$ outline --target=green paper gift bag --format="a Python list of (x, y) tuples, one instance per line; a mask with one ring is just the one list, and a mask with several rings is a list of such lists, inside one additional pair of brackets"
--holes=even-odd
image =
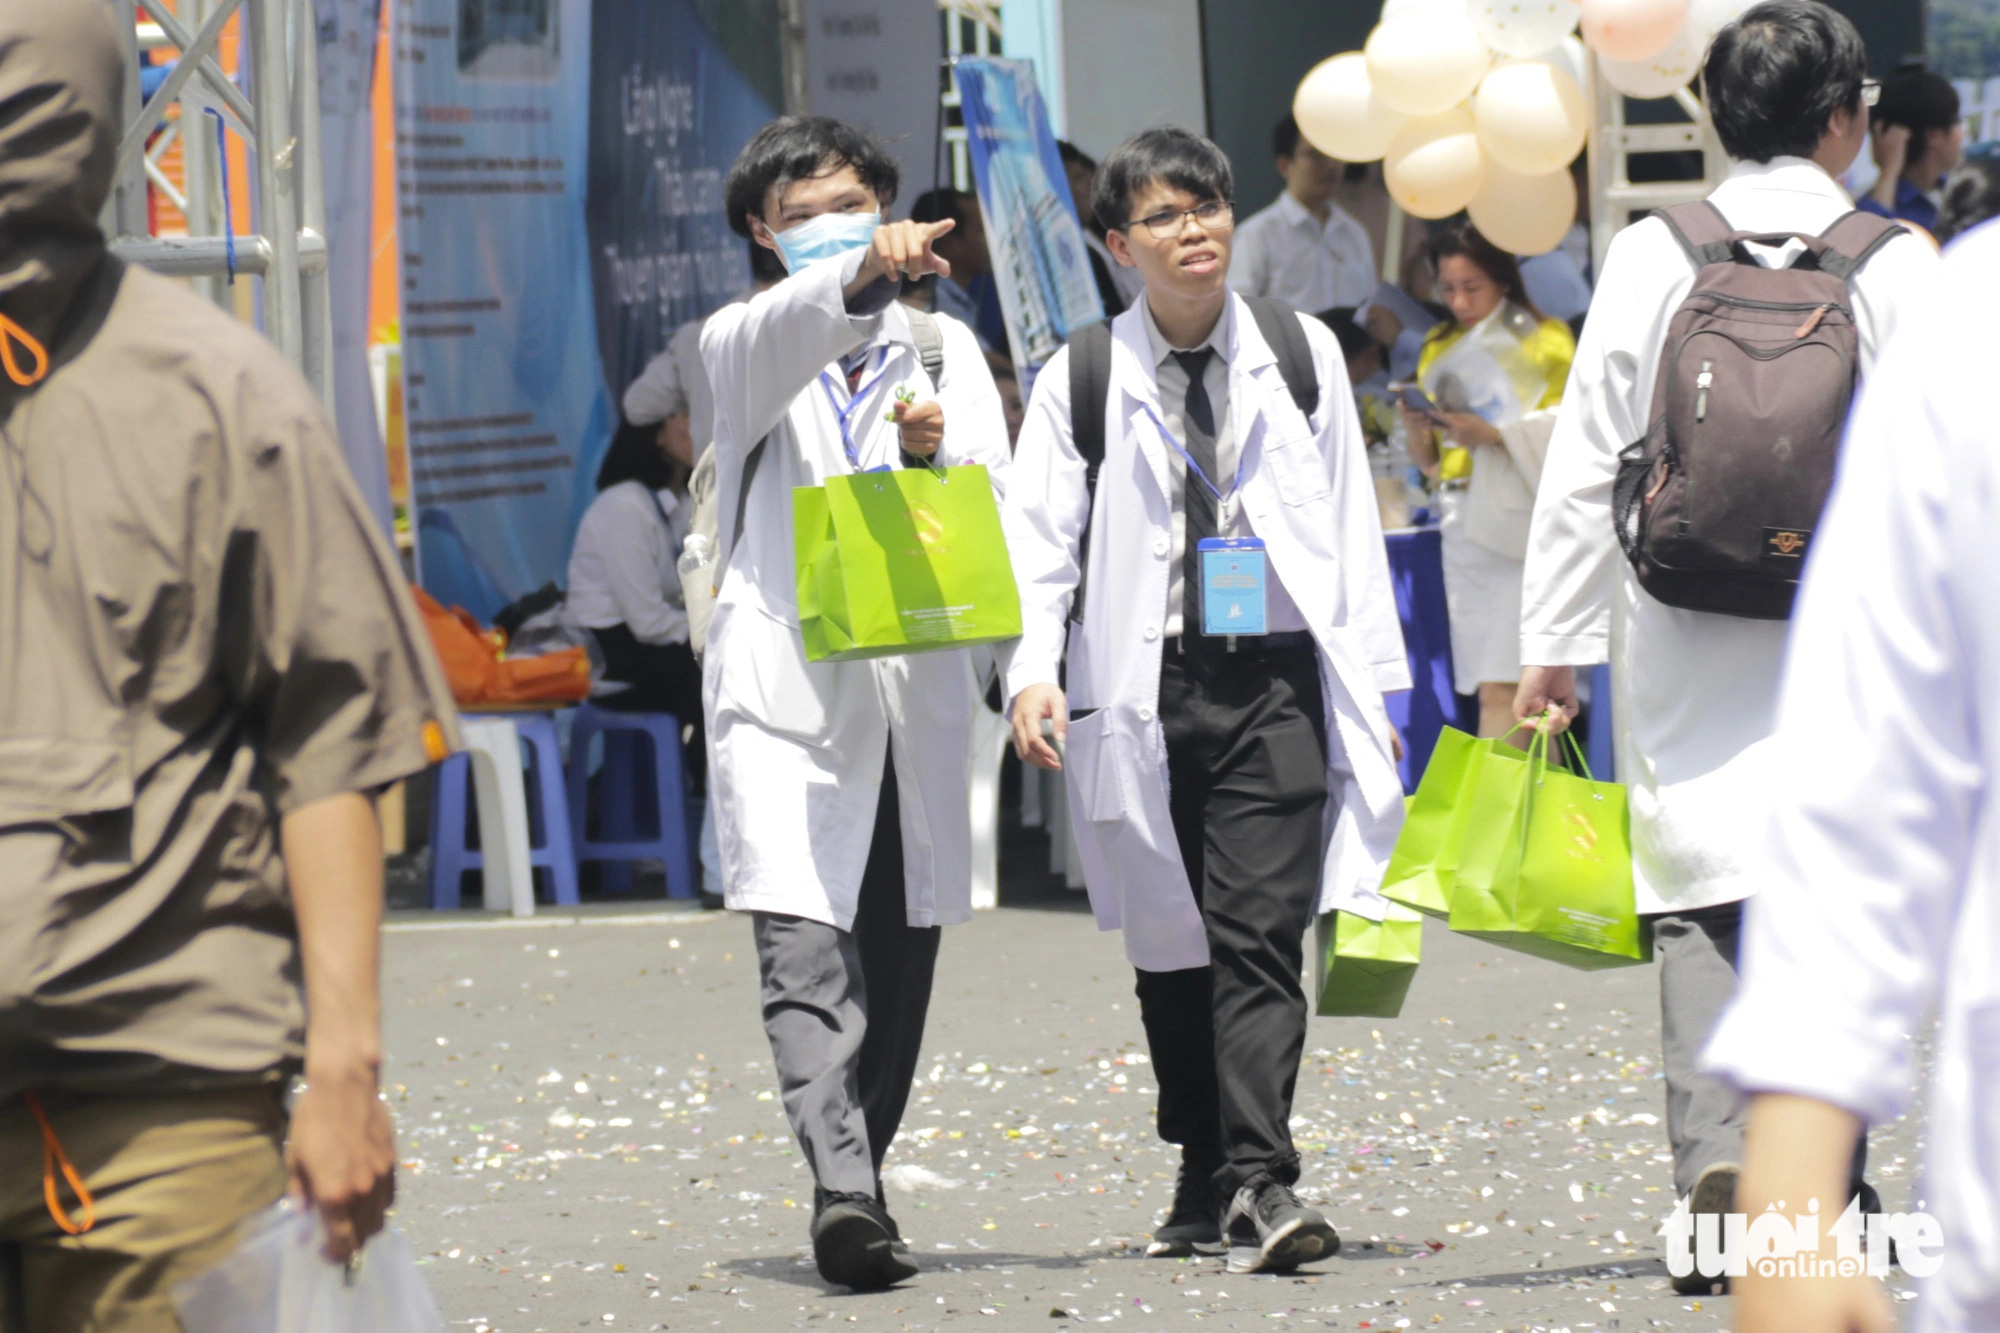
[(1567, 739), (1577, 774), (1548, 767), (1546, 736), (1538, 734), (1523, 765), (1483, 768), (1469, 801), (1449, 924), (1452, 930), (1581, 969), (1601, 969), (1651, 961), (1650, 933), (1635, 907), (1625, 787), (1592, 780), (1572, 737)]
[(808, 661), (835, 661), (900, 655), (1003, 641), (1022, 633), (1019, 595), (986, 468), (969, 466), (889, 469), (829, 477), (824, 486), (795, 488), (793, 495), (798, 612)]
[(1478, 769), (1481, 758), (1493, 745), (1449, 726), (1442, 729), (1416, 791), (1407, 801), (1405, 821), (1394, 848), (1381, 891), (1386, 898), (1440, 919), (1448, 915), (1457, 865), (1458, 841), (1455, 835), (1466, 809), (1461, 794)]
[(1316, 959), (1317, 1014), (1323, 1016), (1398, 1017), (1420, 959), (1423, 918), (1392, 904), (1382, 922), (1342, 910), (1318, 917)]

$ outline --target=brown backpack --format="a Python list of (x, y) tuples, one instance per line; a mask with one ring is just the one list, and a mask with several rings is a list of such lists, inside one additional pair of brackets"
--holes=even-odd
[[(1858, 342), (1847, 283), (1881, 246), (1903, 230), (1892, 221), (1855, 210), (1817, 236), (1736, 231), (1713, 205), (1705, 201), (1672, 207), (1659, 213), (1698, 270), (1693, 289), (1670, 319), (1645, 436), (1621, 452), (1613, 497), (1618, 537), (1643, 589), (1668, 606), (1757, 619), (1789, 619), (1802, 566), (1829, 491), (1858, 370)], [(1807, 247), (1790, 268), (1758, 265), (1745, 244), (1781, 245), (1795, 239)]]

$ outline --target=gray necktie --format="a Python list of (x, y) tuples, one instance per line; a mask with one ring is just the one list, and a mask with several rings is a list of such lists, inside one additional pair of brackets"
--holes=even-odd
[(1185, 450), (1194, 463), (1184, 484), (1183, 625), (1183, 649), (1199, 643), (1201, 635), (1200, 540), (1217, 535), (1218, 499), (1194, 469), (1219, 488), (1213, 408), (1204, 382), (1204, 372), (1214, 350), (1206, 347), (1190, 351), (1175, 351), (1171, 353), (1189, 379), (1182, 414)]

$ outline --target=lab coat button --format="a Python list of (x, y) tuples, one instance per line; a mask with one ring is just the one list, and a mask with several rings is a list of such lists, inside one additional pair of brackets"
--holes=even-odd
[(1144, 632), (1144, 637), (1146, 641), (1151, 642), (1155, 641), (1159, 638), (1160, 632), (1158, 626), (1147, 626)]
[(1165, 539), (1155, 541), (1153, 548), (1155, 555), (1164, 558), (1169, 553), (1169, 544)]
[(1142, 706), (1138, 711), (1138, 718), (1143, 722), (1150, 722), (1153, 718), (1154, 713), (1151, 707)]

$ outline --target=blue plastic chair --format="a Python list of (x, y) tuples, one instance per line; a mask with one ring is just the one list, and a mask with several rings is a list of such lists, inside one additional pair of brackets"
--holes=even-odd
[[(531, 863), (539, 888), (546, 870), (549, 895), (558, 906), (579, 903), (577, 869), (569, 807), (565, 798), (561, 742), (551, 713), (507, 713), (520, 734), (524, 746)], [(430, 823), (431, 860), (428, 893), (432, 909), (459, 908), (463, 873), (483, 869), (483, 854), (473, 845), (471, 807), (468, 797), (470, 761), (464, 753), (451, 756), (434, 770)]]
[[(586, 703), (579, 708), (572, 723), (568, 785), (568, 805), (578, 862), (604, 862), (601, 883), (606, 894), (631, 893), (636, 860), (657, 858), (664, 866), (668, 898), (689, 899), (698, 896), (689, 832), (681, 721), (673, 714), (608, 711)], [(599, 822), (594, 832), (589, 819), (588, 796), (593, 740), (602, 737), (604, 758), (600, 778)], [(651, 811), (652, 834), (642, 832), (642, 811)]]

